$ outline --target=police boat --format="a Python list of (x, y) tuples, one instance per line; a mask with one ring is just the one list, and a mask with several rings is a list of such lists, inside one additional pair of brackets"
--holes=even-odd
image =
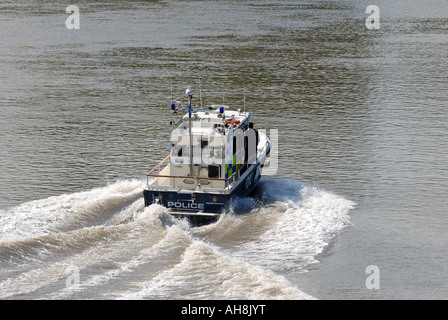
[[(152, 169), (147, 175), (147, 185), (143, 192), (145, 207), (156, 203), (168, 208), (168, 212), (175, 217), (187, 218), (191, 225), (196, 226), (214, 222), (228, 209), (232, 200), (236, 197), (244, 197), (248, 196), (260, 180), (265, 161), (270, 152), (271, 143), (268, 137), (262, 132), (255, 129), (252, 120), (252, 113), (239, 110), (233, 111), (226, 105), (211, 105), (205, 109), (192, 106), (193, 90), (189, 87), (186, 91), (188, 102), (186, 107), (179, 101), (171, 104), (172, 130), (170, 138), (171, 146), (170, 154)], [(175, 121), (183, 110), (185, 114)]]

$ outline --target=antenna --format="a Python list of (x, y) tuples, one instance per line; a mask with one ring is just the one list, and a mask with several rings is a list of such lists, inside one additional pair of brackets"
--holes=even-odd
[(191, 101), (193, 98), (193, 96), (192, 96), (194, 92), (189, 86), (185, 92), (188, 97), (188, 103), (189, 123), (189, 133), (190, 147), (189, 145), (190, 153), (190, 176), (193, 176), (193, 142), (192, 129), (191, 110)]
[(200, 100), (201, 110), (203, 107), (202, 102), (201, 87), (201, 78), (199, 79), (200, 83), (199, 92), (200, 96)]
[(171, 129), (173, 129), (175, 118), (174, 120), (174, 115), (176, 111), (176, 106), (173, 102), (173, 89), (172, 80), (170, 85), (171, 95)]
[(246, 112), (246, 105), (245, 90), (244, 76), (244, 74), (242, 78), (243, 84), (243, 107), (244, 105), (243, 111)]
[(173, 129), (174, 124), (175, 120), (174, 114), (175, 116), (176, 112), (176, 106), (173, 102), (171, 105), (171, 128)]
[(171, 104), (173, 104), (173, 86), (171, 81), (170, 91), (171, 89)]

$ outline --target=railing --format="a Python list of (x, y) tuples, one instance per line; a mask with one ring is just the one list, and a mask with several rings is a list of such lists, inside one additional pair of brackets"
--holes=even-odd
[[(204, 177), (184, 176), (163, 175), (159, 175), (161, 165), (167, 161), (170, 157), (170, 155), (169, 155), (164, 159), (150, 171), (147, 175), (147, 185), (149, 182), (149, 177), (165, 178), (169, 178), (190, 179), (206, 180), (223, 181), (227, 181), (225, 182), (232, 180), (233, 183), (234, 181), (234, 177), (238, 174), (239, 176), (240, 170), (238, 170), (231, 175), (230, 177), (226, 178), (214, 178)], [(159, 173), (155, 174), (153, 172), (157, 169), (159, 169)]]
[(162, 164), (166, 162), (170, 157), (170, 154), (164, 159), (150, 171), (147, 175), (148, 176), (152, 175), (153, 172), (157, 169), (159, 169), (159, 173), (160, 172), (160, 168)]

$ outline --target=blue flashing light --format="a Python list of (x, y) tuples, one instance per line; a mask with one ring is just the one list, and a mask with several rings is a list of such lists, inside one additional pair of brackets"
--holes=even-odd
[(219, 110), (220, 113), (224, 113), (224, 107), (220, 107)]
[(174, 110), (175, 110), (176, 106), (174, 103), (172, 104), (171, 105), (171, 109)]

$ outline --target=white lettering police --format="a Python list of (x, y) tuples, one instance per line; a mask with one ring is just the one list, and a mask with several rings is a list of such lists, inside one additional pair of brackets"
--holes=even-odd
[(204, 209), (204, 204), (200, 203), (179, 202), (170, 202), (170, 200), (167, 204), (168, 207), (174, 208), (193, 209), (205, 210)]

